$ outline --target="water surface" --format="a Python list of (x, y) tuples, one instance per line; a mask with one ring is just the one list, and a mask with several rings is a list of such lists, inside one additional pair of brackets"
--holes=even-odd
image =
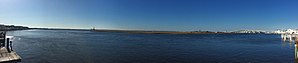
[(22, 31), (15, 31), (9, 32), (9, 35), (12, 35), (16, 37), (13, 42), (14, 46), (13, 45), (14, 49), (23, 59), (21, 63), (294, 63), (294, 48), (293, 43), (289, 42), (285, 42), (281, 41), (280, 35), (251, 34), (206, 34), (200, 35), (196, 34), (192, 35), (176, 34), (132, 34), (126, 33), (104, 32), (79, 31), (69, 30), (24, 30)]

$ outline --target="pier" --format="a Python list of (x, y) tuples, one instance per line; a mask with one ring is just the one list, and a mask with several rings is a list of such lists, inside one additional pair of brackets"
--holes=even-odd
[(294, 46), (295, 50), (295, 54), (294, 52), (295, 57), (294, 55), (295, 59), (295, 63), (298, 63), (298, 34), (281, 34), (281, 36), (282, 40), (286, 42), (295, 43), (295, 48)]
[(298, 34), (281, 34), (281, 39), (282, 37), (283, 41), (290, 41), (290, 42), (294, 41), (298, 41)]
[(4, 62), (9, 62), (20, 61), (21, 59), (21, 58), (17, 53), (13, 51), (12, 46), (12, 41), (10, 39), (14, 38), (11, 36), (7, 37), (6, 34), (6, 32), (0, 32), (0, 61), (1, 63)]

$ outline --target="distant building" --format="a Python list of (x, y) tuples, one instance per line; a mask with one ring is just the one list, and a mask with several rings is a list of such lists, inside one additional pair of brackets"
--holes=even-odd
[(260, 30), (238, 30), (240, 31), (235, 31), (231, 33), (265, 33), (263, 34), (267, 33), (268, 33), (268, 32)]
[(273, 33), (278, 34), (298, 34), (298, 30), (296, 29), (297, 30), (292, 29), (289, 29), (285, 30), (278, 30), (273, 32)]

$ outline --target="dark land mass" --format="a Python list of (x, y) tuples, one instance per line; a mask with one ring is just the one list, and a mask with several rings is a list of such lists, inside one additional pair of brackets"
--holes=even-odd
[(8, 25), (0, 25), (0, 31), (11, 31), (18, 30), (22, 30), (31, 29), (28, 27), (22, 26)]

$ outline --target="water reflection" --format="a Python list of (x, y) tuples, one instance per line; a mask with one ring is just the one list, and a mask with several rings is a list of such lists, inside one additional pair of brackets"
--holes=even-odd
[(298, 63), (298, 58), (297, 47), (298, 47), (297, 44), (298, 41), (296, 41), (295, 44), (295, 63)]
[(294, 43), (295, 42), (283, 41), (282, 43), (282, 47), (287, 47), (292, 48)]
[(283, 47), (286, 47), (287, 45), (288, 44), (290, 48), (292, 48), (294, 43), (298, 41), (298, 39), (295, 38), (298, 37), (298, 35), (288, 34), (282, 34), (281, 37), (283, 41), (282, 44)]

